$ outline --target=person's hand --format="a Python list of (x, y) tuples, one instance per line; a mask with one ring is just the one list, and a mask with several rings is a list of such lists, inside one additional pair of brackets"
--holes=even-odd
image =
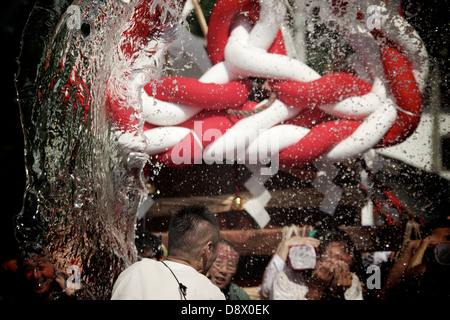
[(67, 287), (66, 282), (67, 278), (69, 277), (65, 271), (66, 270), (61, 269), (59, 270), (58, 270), (55, 280), (59, 285), (66, 295), (71, 296), (77, 291), (73, 289)]
[[(432, 234), (426, 237), (421, 240), (418, 240), (420, 243), (414, 251), (412, 256), (409, 261), (409, 263), (406, 263), (406, 269), (410, 274), (419, 275), (423, 274), (426, 269), (426, 265), (419, 266), (423, 264), (423, 258), (426, 250), (428, 246), (438, 243), (442, 241), (442, 237), (438, 234)], [(414, 271), (410, 271), (414, 269)]]
[(349, 266), (345, 261), (327, 259), (319, 260), (313, 272), (313, 279), (317, 285), (335, 287), (333, 286), (350, 287), (352, 284), (353, 274), (350, 270)]
[(442, 238), (440, 234), (431, 234), (431, 235), (426, 237), (422, 239), (422, 243), (421, 244), (426, 247), (427, 246), (431, 245), (445, 241), (446, 240)]
[(311, 245), (316, 248), (318, 247), (320, 242), (318, 239), (310, 237), (294, 236), (282, 242), (276, 252), (284, 262), (287, 258), (289, 253), (289, 249), (291, 246), (302, 245)]
[(404, 251), (410, 254), (419, 247), (422, 242), (422, 240), (418, 239), (414, 240), (409, 240), (406, 244)]
[(334, 274), (334, 270), (333, 265), (331, 260), (325, 259), (321, 259), (317, 261), (315, 269), (313, 271), (311, 279), (314, 285), (325, 286), (329, 284), (333, 280)]
[(340, 286), (346, 288), (350, 287), (352, 284), (353, 275), (348, 264), (346, 262), (340, 261), (335, 261), (332, 265), (333, 275), (334, 273), (333, 280), (330, 286)]
[(304, 237), (298, 236), (294, 236), (284, 241), (285, 245), (289, 247), (297, 245), (311, 245), (317, 248), (320, 242), (318, 239), (311, 237)]

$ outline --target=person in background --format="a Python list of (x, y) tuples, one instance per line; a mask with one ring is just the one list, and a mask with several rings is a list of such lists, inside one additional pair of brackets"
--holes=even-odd
[(223, 293), (207, 278), (206, 274), (217, 256), (217, 249), (220, 237), (218, 222), (215, 217), (205, 206), (190, 206), (182, 208), (173, 214), (169, 225), (168, 236), (168, 256), (166, 260), (160, 261), (145, 258), (131, 265), (120, 274), (114, 284), (111, 299), (116, 300), (174, 300), (178, 299), (191, 300), (225, 300)]
[(335, 219), (327, 213), (319, 212), (313, 212), (315, 213), (305, 219), (305, 223), (299, 232), (299, 227), (295, 225), (287, 226), (283, 228), (282, 240), (270, 260), (264, 272), (259, 291), (259, 295), (261, 299), (266, 300), (271, 299), (274, 276), (284, 269), (289, 268), (287, 264), (289, 249), (291, 246), (304, 245), (311, 245), (317, 249), (320, 241), (312, 236), (320, 230), (334, 228), (338, 228)]
[(426, 228), (423, 233), (425, 237), (408, 241), (405, 246), (401, 249), (400, 254), (390, 269), (385, 283), (381, 290), (377, 293), (377, 298), (381, 300), (401, 300), (408, 301), (421, 299), (422, 300), (440, 300), (444, 299), (449, 301), (450, 297), (450, 216), (443, 216), (432, 221), (425, 225)]
[(167, 257), (167, 252), (162, 242), (162, 236), (157, 236), (153, 234), (148, 232), (144, 232), (139, 236), (136, 237), (135, 242), (138, 253), (138, 258), (141, 259), (145, 258), (154, 259), (158, 261), (163, 260)]
[(313, 269), (299, 270), (295, 270), (290, 267), (285, 268), (276, 275), (273, 281), (272, 295), (271, 298), (275, 300), (363, 300), (361, 284), (357, 272), (358, 255), (351, 239), (345, 232), (339, 229), (332, 229), (318, 232), (315, 236), (320, 242), (317, 248), (317, 260)]
[(319, 240), (312, 237), (308, 237), (296, 235), (289, 237), (282, 240), (276, 250), (268, 264), (265, 270), (262, 280), (260, 288), (260, 295), (261, 299), (266, 300), (272, 299), (272, 293), (273, 281), (276, 275), (280, 272), (289, 268), (287, 264), (288, 255), (290, 247), (292, 246), (309, 244), (316, 248), (317, 248), (320, 242)]
[(208, 272), (207, 276), (213, 284), (220, 288), (227, 300), (250, 300), (250, 298), (246, 292), (239, 286), (231, 281), (236, 273), (239, 261), (239, 253), (233, 244), (227, 240), (221, 239), (219, 243), (217, 257)]
[(65, 272), (56, 269), (54, 265), (50, 260), (50, 256), (43, 247), (35, 243), (28, 243), (25, 247), (17, 262), (17, 269), (19, 277), (22, 281), (23, 285), (23, 292), (16, 299), (25, 300), (77, 300), (76, 292), (66, 286)]

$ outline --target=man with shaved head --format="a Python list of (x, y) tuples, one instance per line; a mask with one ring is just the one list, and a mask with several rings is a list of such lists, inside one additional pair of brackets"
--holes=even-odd
[(217, 256), (217, 249), (220, 237), (218, 224), (216, 218), (206, 207), (198, 206), (190, 206), (182, 208), (173, 215), (169, 226), (168, 239), (168, 258), (164, 261), (157, 261), (150, 259), (143, 259), (124, 270), (119, 276), (113, 287), (112, 300), (119, 300), (131, 299), (136, 300), (173, 300), (177, 299), (200, 300), (225, 300), (224, 296), (220, 289), (213, 285), (205, 275)]

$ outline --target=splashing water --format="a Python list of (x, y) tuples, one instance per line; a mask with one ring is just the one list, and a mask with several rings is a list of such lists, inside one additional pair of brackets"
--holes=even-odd
[[(25, 140), (27, 183), (22, 211), (15, 219), (15, 233), (20, 245), (32, 242), (41, 243), (50, 254), (56, 267), (64, 269), (73, 264), (80, 267), (85, 299), (103, 299), (109, 297), (113, 282), (121, 270), (135, 261), (134, 231), (139, 204), (147, 197), (141, 174), (148, 157), (145, 153), (145, 141), (141, 135), (143, 125), (140, 115), (139, 86), (159, 73), (161, 53), (175, 35), (170, 27), (176, 24), (177, 6), (167, 4), (163, 1), (122, 1), (118, 0), (100, 1), (61, 1), (37, 1), (24, 30), (20, 66), (16, 81)], [(109, 118), (110, 110), (115, 114), (126, 113), (129, 123), (116, 123)]]
[[(82, 269), (83, 299), (109, 299), (112, 286), (119, 272), (137, 260), (134, 242), (136, 219), (139, 209), (147, 194), (142, 175), (144, 167), (149, 161), (142, 108), (142, 87), (150, 81), (171, 74), (182, 74), (192, 66), (171, 67), (165, 53), (171, 42), (186, 35), (179, 26), (182, 15), (181, 7), (186, 1), (153, 0), (103, 0), (55, 0), (50, 3), (37, 0), (24, 32), (19, 74), (16, 78), (26, 150), (27, 184), (22, 212), (16, 217), (16, 236), (22, 246), (30, 242), (41, 243), (51, 255), (56, 266), (60, 268), (76, 265)], [(302, 25), (299, 21), (288, 21), (296, 28), (303, 29), (293, 35), (303, 39), (286, 40), (290, 52), (322, 72), (340, 71), (333, 63), (341, 58), (347, 62), (356, 51), (366, 51), (357, 38), (348, 38), (347, 41), (357, 45), (355, 51), (337, 35), (338, 28), (328, 21), (322, 5), (323, 24), (316, 24), (318, 18), (311, 0), (307, 12), (308, 24)], [(370, 76), (362, 63), (357, 64), (362, 68), (361, 76)], [(172, 53), (171, 63), (183, 61)], [(153, 168), (155, 176), (160, 168), (157, 163)], [(189, 55), (188, 50), (182, 48), (178, 52)], [(373, 61), (369, 51), (367, 65)], [(174, 91), (181, 91), (178, 86), (174, 86)], [(302, 44), (297, 49), (296, 42)], [(192, 61), (199, 57), (191, 56)]]

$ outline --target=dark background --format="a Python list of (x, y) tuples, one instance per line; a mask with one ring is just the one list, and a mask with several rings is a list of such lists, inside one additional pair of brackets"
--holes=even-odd
[[(20, 44), (21, 34), (34, 2), (30, 0), (3, 1), (0, 12), (0, 26), (2, 50), (1, 58), (2, 64), (1, 80), (2, 116), (1, 130), (3, 139), (1, 140), (0, 153), (1, 164), (0, 169), (0, 178), (1, 184), (0, 191), (1, 197), (0, 222), (0, 262), (13, 257), (16, 253), (15, 241), (13, 235), (12, 217), (21, 211), (26, 180), (24, 158), (24, 144), (20, 118), (20, 113), (16, 98), (16, 93), (14, 83), (14, 76), (18, 69), (17, 61), (20, 51)], [(406, 17), (419, 33), (425, 42), (430, 55), (439, 61), (441, 74), (442, 109), (450, 112), (449, 80), (450, 82), (449, 51), (450, 30), (449, 21), (450, 11), (447, 1), (422, 1), (412, 0), (403, 2)]]
[(17, 59), (20, 53), (20, 42), (21, 34), (34, 1), (26, 0), (15, 0), (3, 2), (0, 11), (0, 26), (2, 50), (2, 62), (1, 83), (2, 111), (1, 139), (0, 154), (1, 164), (0, 169), (1, 193), (0, 224), (0, 262), (14, 256), (16, 248), (13, 233), (12, 217), (21, 211), (26, 180), (24, 158), (24, 145), (19, 108), (16, 99), (16, 94), (14, 82), (14, 77), (18, 69)]

